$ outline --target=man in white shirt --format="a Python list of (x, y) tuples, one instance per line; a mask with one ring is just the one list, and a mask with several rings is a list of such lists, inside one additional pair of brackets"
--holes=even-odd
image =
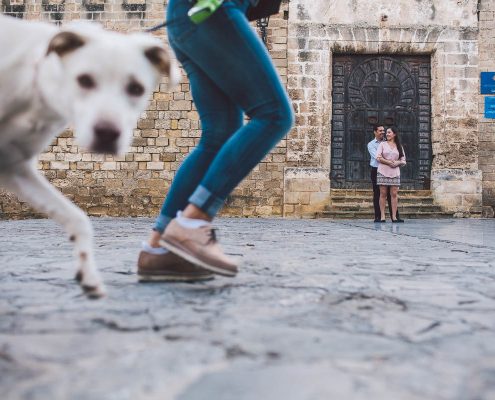
[[(381, 215), (379, 203), (380, 194), (380, 190), (377, 184), (377, 170), (379, 162), (377, 161), (376, 156), (379, 144), (384, 140), (385, 129), (383, 125), (378, 124), (373, 126), (373, 130), (375, 138), (369, 142), (367, 146), (370, 156), (371, 178), (373, 190), (374, 219), (374, 222), (381, 222)], [(390, 192), (390, 187), (388, 187), (387, 197), (390, 215), (392, 219), (391, 199)], [(397, 214), (396, 218), (399, 219), (399, 213), (397, 210)]]

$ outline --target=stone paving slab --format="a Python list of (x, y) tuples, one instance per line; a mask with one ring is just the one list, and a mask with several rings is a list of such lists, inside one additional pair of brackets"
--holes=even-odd
[(226, 251), (241, 260), (242, 272), (235, 279), (221, 278), (201, 284), (137, 284), (134, 271), (141, 240), (148, 235), (151, 219), (93, 219), (97, 244), (97, 258), (109, 291), (109, 298), (92, 302), (83, 297), (73, 281), (72, 248), (57, 225), (48, 220), (0, 221), (0, 399), (96, 399), (225, 400), (430, 399), (495, 400), (495, 220), (414, 220), (399, 224), (374, 224), (367, 221), (256, 219), (219, 219), (220, 238)]

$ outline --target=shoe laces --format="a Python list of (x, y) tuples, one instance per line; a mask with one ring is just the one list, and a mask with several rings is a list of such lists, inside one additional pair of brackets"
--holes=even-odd
[(217, 229), (213, 228), (211, 228), (208, 233), (208, 238), (209, 236), (208, 243), (216, 243), (217, 241), (216, 233)]

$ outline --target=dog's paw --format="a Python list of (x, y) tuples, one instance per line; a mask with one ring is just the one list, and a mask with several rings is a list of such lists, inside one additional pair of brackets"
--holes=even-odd
[(74, 278), (78, 283), (81, 283), (83, 278), (83, 274), (82, 271), (79, 270), (76, 274)]
[(93, 286), (82, 284), (81, 286), (86, 296), (90, 299), (99, 299), (106, 296), (106, 291), (104, 286), (102, 285), (97, 286)]
[(97, 299), (106, 296), (106, 290), (104, 285), (99, 278), (95, 276), (91, 276), (91, 274), (85, 273), (79, 269), (75, 276), (75, 280), (79, 283), (85, 294), (88, 298), (93, 299)]

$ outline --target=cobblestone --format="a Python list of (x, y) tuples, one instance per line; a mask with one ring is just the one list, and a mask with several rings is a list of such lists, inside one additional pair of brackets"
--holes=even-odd
[(103, 399), (252, 400), (402, 399), (495, 399), (495, 222), (491, 220), (406, 221), (404, 225), (373, 224), (368, 221), (256, 219), (219, 219), (220, 238), (226, 251), (241, 260), (242, 270), (236, 279), (220, 278), (202, 284), (137, 284), (135, 266), (141, 239), (146, 239), (151, 219), (94, 219), (98, 261), (109, 290), (109, 298), (92, 302), (83, 297), (73, 280), (71, 245), (56, 224), (48, 220), (0, 221), (0, 398), (5, 399)]

